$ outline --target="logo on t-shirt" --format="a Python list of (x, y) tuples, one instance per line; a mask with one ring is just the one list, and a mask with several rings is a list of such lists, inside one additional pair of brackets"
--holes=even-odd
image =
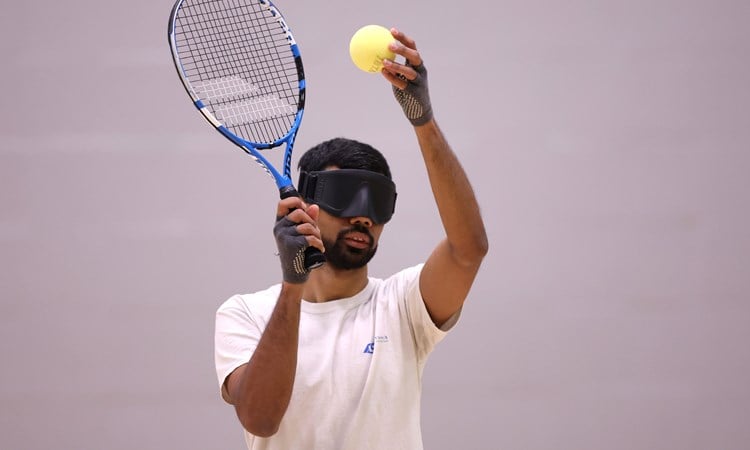
[(374, 353), (375, 345), (376, 343), (380, 344), (381, 343), (387, 343), (389, 339), (388, 340), (388, 336), (375, 336), (373, 341), (367, 344), (363, 352), (364, 353), (368, 354), (372, 354)]

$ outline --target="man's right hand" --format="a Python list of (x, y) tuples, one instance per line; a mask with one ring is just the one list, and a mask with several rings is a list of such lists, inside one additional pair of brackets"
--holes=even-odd
[(307, 205), (300, 197), (291, 197), (281, 200), (278, 204), (276, 216), (276, 223), (273, 230), (281, 263), (283, 278), (286, 282), (297, 284), (307, 281), (310, 271), (305, 268), (305, 251), (308, 247), (312, 246), (325, 251), (317, 223), (319, 209), (318, 205)]

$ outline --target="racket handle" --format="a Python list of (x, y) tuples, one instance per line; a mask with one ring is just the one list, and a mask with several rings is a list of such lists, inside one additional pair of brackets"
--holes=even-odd
[[(318, 249), (314, 247), (308, 247), (305, 251), (305, 267), (307, 270), (311, 270), (321, 266), (325, 263), (326, 259), (324, 254)], [(291, 185), (290, 185), (280, 189), (280, 198), (283, 199), (291, 197), (301, 197), (297, 190)]]
[(312, 270), (321, 266), (326, 262), (325, 256), (320, 250), (315, 247), (308, 247), (305, 251), (305, 266), (307, 270)]

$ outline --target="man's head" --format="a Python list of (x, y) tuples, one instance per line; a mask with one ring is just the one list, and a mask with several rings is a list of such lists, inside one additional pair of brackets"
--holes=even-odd
[(389, 167), (383, 155), (372, 146), (353, 140), (342, 138), (336, 138), (321, 143), (307, 151), (299, 161), (300, 179), (298, 185), (299, 192), (307, 202), (317, 204), (322, 209), (319, 221), (329, 263), (341, 269), (353, 269), (365, 266), (374, 255), (383, 224), (390, 220), (395, 207), (396, 194)]
[(355, 140), (344, 138), (335, 138), (323, 142), (307, 150), (302, 156), (298, 164), (298, 170), (306, 172), (321, 171), (333, 166), (343, 169), (361, 169), (379, 173), (391, 180), (391, 172), (385, 157), (375, 148), (367, 144)]

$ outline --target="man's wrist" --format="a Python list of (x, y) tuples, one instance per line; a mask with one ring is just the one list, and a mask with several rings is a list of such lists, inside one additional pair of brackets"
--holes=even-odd
[(285, 301), (291, 301), (296, 303), (301, 304), (303, 290), (304, 290), (304, 283), (295, 283), (287, 281), (282, 281), (281, 287), (281, 291), (279, 297)]

